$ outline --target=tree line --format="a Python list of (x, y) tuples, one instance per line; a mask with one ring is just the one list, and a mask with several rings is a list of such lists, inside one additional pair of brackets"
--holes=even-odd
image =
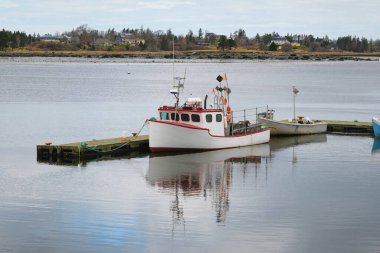
[(0, 33), (0, 50), (4, 50), (8, 48), (12, 48), (12, 49), (25, 47), (30, 44), (36, 40), (36, 38), (31, 35), (27, 35), (26, 33), (18, 31), (10, 32), (12, 31), (7, 31), (3, 29)]
[[(175, 49), (180, 51), (187, 50), (197, 50), (215, 48), (222, 50), (228, 50), (234, 48), (239, 48), (255, 50), (274, 50), (290, 51), (300, 49), (311, 51), (339, 51), (362, 52), (380, 52), (380, 40), (369, 40), (363, 37), (349, 36), (339, 37), (336, 39), (331, 39), (327, 36), (323, 37), (316, 37), (312, 35), (300, 34), (287, 34), (283, 36), (275, 32), (271, 33), (259, 34), (251, 38), (248, 37), (244, 29), (239, 29), (228, 35), (219, 35), (200, 28), (195, 34), (191, 29), (186, 35), (176, 35), (169, 29), (165, 31), (162, 30), (154, 31), (148, 28), (125, 28), (120, 31), (115, 31), (115, 29), (109, 29), (106, 31), (100, 31), (90, 28), (86, 25), (82, 25), (70, 31), (59, 34), (47, 36), (33, 35), (18, 31), (6, 31), (4, 28), (0, 33), (0, 50), (5, 50), (21, 48), (32, 50), (36, 49), (47, 50), (100, 50), (119, 51), (123, 50), (130, 51), (171, 51), (174, 41)], [(282, 46), (275, 42), (282, 41)]]

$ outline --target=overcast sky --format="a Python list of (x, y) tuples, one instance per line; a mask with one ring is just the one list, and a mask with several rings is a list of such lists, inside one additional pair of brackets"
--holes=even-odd
[(166, 30), (170, 28), (176, 34), (185, 34), (191, 29), (196, 34), (199, 28), (215, 33), (228, 35), (241, 28), (245, 30), (248, 36), (252, 37), (257, 33), (270, 33), (275, 31), (283, 35), (287, 33), (300, 34), (312, 34), (316, 36), (323, 36), (327, 35), (332, 38), (348, 35), (362, 36), (375, 39), (380, 38), (380, 0), (272, 0), (133, 0), (0, 0), (0, 27), (9, 30), (19, 30), (28, 33), (37, 33), (42, 34), (69, 31), (83, 24), (87, 24), (91, 28), (99, 30), (106, 30), (113, 27), (117, 32), (123, 28), (149, 28), (153, 30)]

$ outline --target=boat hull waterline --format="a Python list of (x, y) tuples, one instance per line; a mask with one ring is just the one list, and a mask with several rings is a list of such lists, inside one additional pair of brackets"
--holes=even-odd
[(192, 125), (160, 121), (161, 120), (149, 120), (149, 144), (151, 152), (176, 151), (210, 150), (224, 149), (236, 147), (240, 147), (266, 143), (268, 143), (270, 139), (270, 129), (266, 129), (242, 135), (224, 136), (217, 136), (209, 134), (209, 129), (196, 127)]
[(261, 118), (258, 121), (264, 124), (268, 127), (271, 128), (271, 135), (303, 135), (312, 134), (323, 133), (327, 131), (327, 123), (322, 123), (322, 122), (307, 124), (291, 123), (275, 121), (269, 119)]

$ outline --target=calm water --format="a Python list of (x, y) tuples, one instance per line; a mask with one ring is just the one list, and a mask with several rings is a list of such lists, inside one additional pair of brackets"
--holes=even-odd
[[(61, 166), (36, 162), (36, 145), (49, 141), (57, 143), (115, 137), (138, 130), (146, 118), (156, 115), (157, 105), (173, 101), (169, 93), (173, 64), (162, 62), (95, 61), (59, 59), (2, 59), (0, 65), (0, 252), (237, 252), (297, 252), (380, 252), (380, 141), (366, 136), (321, 135), (275, 139), (269, 144), (243, 148), (184, 155), (96, 161), (78, 166)], [(300, 92), (297, 98), (297, 114), (317, 119), (332, 119), (370, 121), (372, 116), (379, 115), (380, 93), (380, 62), (206, 62), (199, 61), (176, 63), (176, 73), (182, 75), (186, 71), (185, 96), (202, 97), (216, 85), (215, 77), (227, 71), (233, 109), (269, 105), (276, 110), (275, 119), (290, 118), (293, 112), (291, 86), (296, 85)]]

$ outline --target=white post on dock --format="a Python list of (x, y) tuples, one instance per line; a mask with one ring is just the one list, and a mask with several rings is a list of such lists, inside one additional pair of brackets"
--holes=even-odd
[(296, 117), (295, 106), (295, 99), (296, 95), (300, 92), (299, 91), (294, 85), (293, 87), (293, 102), (294, 116), (293, 120), (296, 121)]

